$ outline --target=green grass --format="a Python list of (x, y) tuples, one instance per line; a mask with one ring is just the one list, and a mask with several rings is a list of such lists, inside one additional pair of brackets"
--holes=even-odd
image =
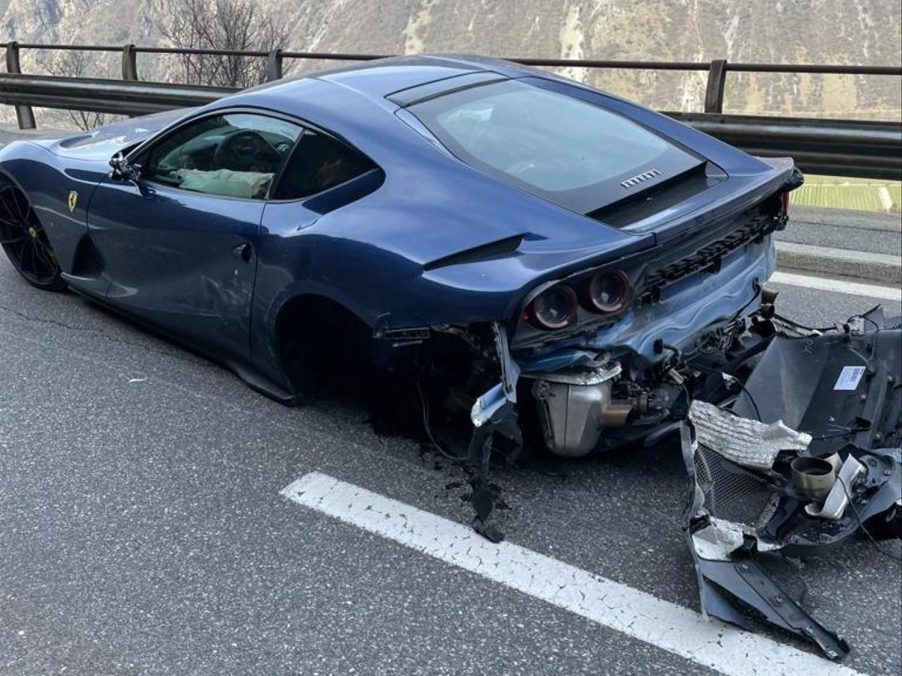
[(900, 182), (875, 179), (865, 179), (828, 176), (808, 175), (804, 186), (792, 193), (791, 199), (792, 203), (801, 205), (867, 211), (902, 213), (902, 186)]
[(893, 203), (895, 212), (899, 212), (902, 207), (902, 184), (896, 183), (897, 184), (888, 187), (889, 192)]

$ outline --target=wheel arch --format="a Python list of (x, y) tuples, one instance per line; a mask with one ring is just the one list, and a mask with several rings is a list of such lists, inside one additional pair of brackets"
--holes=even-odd
[(28, 283), (43, 290), (62, 291), (68, 286), (61, 276), (61, 270), (58, 257), (49, 238), (45, 221), (35, 207), (30, 193), (23, 187), (18, 179), (4, 168), (0, 168), (0, 218), (0, 246), (13, 266)]
[(0, 162), (0, 183), (8, 183), (28, 196), (28, 191), (16, 177), (14, 173), (9, 170), (6, 162)]
[(312, 371), (319, 377), (330, 371), (354, 364), (359, 365), (369, 356), (368, 345), (372, 338), (372, 326), (346, 304), (325, 293), (312, 290), (305, 290), (294, 293), (280, 304), (272, 319), (272, 351), (279, 367), (295, 390), (299, 390), (311, 385), (307, 376)]

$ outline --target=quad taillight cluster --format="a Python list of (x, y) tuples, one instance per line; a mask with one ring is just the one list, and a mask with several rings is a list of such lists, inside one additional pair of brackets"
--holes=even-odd
[(543, 330), (556, 330), (566, 328), (576, 322), (580, 305), (590, 313), (603, 316), (619, 314), (627, 305), (631, 295), (631, 287), (629, 277), (621, 270), (599, 272), (575, 283), (558, 283), (542, 292), (527, 305), (524, 317), (533, 327)]

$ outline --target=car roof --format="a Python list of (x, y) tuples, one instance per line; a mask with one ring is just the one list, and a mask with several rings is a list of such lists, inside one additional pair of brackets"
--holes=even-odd
[(316, 71), (271, 82), (218, 100), (201, 109), (201, 114), (221, 109), (237, 107), (259, 108), (291, 116), (333, 136), (353, 147), (384, 169), (420, 166), (451, 155), (411, 116), (398, 114), (399, 109), (461, 89), (501, 80), (528, 77), (555, 79), (554, 75), (505, 60), (466, 55), (444, 54), (392, 57), (367, 61), (346, 67)]
[(399, 91), (471, 73), (491, 71), (490, 63), (477, 57), (472, 57), (445, 55), (425, 55), (412, 57), (397, 57), (370, 62), (352, 67), (319, 73), (313, 76), (354, 90), (371, 98), (385, 98)]
[[(393, 112), (405, 104), (392, 95), (402, 91), (406, 96), (425, 85), (435, 94), (442, 89), (440, 81), (449, 80), (448, 89), (453, 89), (451, 82), (493, 73), (498, 77), (509, 77), (524, 73), (524, 68), (508, 62), (478, 57), (451, 55), (419, 55), (379, 59), (342, 68), (316, 71), (298, 76), (285, 78), (242, 91), (207, 105), (201, 112), (239, 106), (258, 107), (296, 116), (326, 130), (344, 140), (380, 164), (388, 158), (396, 158), (401, 150), (413, 142), (423, 143), (423, 137), (408, 124), (403, 123)], [(430, 144), (430, 153), (436, 149)]]
[(514, 64), (497, 59), (476, 56), (447, 54), (443, 55), (424, 55), (391, 57), (358, 63), (347, 66), (316, 71), (293, 77), (289, 77), (246, 90), (247, 93), (278, 89), (280, 94), (289, 96), (305, 91), (313, 81), (328, 83), (353, 91), (381, 104), (388, 97), (401, 91), (444, 80), (474, 73), (493, 73), (509, 76), (522, 69)]

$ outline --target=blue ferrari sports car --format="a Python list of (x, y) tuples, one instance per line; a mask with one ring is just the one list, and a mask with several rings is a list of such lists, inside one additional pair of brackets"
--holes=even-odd
[(437, 451), (468, 464), (479, 531), (494, 539), (485, 522), (495, 499), (487, 476), (491, 457), (513, 460), (523, 447), (571, 457), (642, 441), (648, 445), (677, 430), (694, 488), (685, 521), (706, 612), (743, 626), (761, 618), (814, 642), (833, 660), (847, 654), (848, 646), (777, 588), (751, 558), (760, 551), (817, 549), (864, 530), (870, 538), (902, 536), (902, 323), (877, 309), (829, 328), (808, 328), (775, 312), (775, 293), (763, 287), (776, 266), (773, 233), (787, 225), (788, 194), (803, 181), (791, 159), (758, 159), (654, 111), (547, 73), (498, 60), (455, 56), (423, 56), (381, 60), (248, 89), (200, 108), (140, 117), (63, 139), (18, 141), (0, 150), (0, 243), (15, 267), (36, 288), (76, 292), (224, 363), (257, 390), (288, 404), (337, 390), (367, 393), (381, 421), (412, 420)]
[(256, 389), (287, 403), (305, 400), (336, 376), (329, 366), (344, 366), (343, 377), (374, 365), (393, 373), (410, 365), (444, 401), (463, 401), (477, 428), (507, 405), (534, 419), (544, 445), (558, 455), (579, 456), (650, 430), (684, 387), (660, 369), (672, 357), (726, 346), (760, 304), (761, 287), (775, 267), (772, 232), (785, 226), (787, 193), (802, 182), (791, 161), (757, 159), (663, 115), (559, 77), (503, 61), (468, 57), (428, 56), (384, 60), (257, 87), (202, 107), (136, 118), (65, 139), (17, 141), (0, 151), (0, 233), (3, 249), (28, 283), (49, 290), (72, 289), (225, 363)]

